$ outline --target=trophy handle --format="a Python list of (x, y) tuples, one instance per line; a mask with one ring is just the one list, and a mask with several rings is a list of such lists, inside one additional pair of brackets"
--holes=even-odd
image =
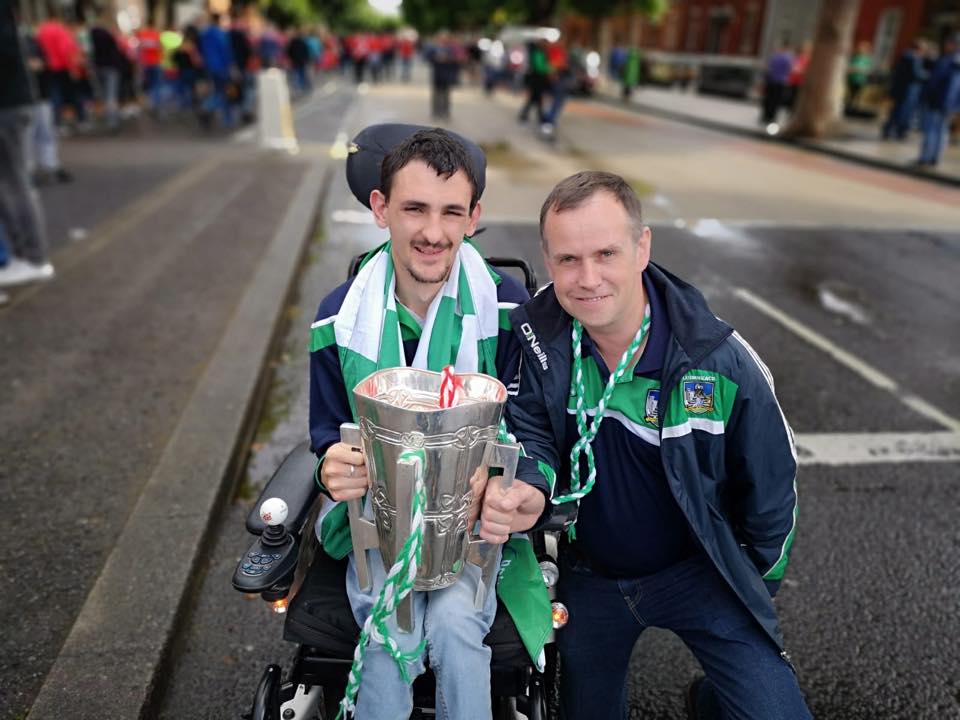
[[(397, 485), (396, 492), (397, 512), (396, 529), (398, 538), (408, 538), (412, 531), (412, 516), (411, 507), (417, 480), (423, 481), (423, 457), (422, 452), (403, 452), (397, 460)], [(411, 633), (413, 629), (413, 592), (406, 595), (398, 604), (396, 609), (398, 629), (404, 633)], [(404, 507), (409, 510), (403, 512)]]
[[(349, 523), (359, 587), (362, 591), (367, 592), (371, 589), (372, 585), (366, 550), (379, 547), (379, 539), (375, 524), (361, 517), (362, 511), (361, 499), (347, 500)], [(360, 427), (354, 423), (344, 423), (340, 425), (341, 442), (358, 449), (362, 448)]]
[[(493, 587), (497, 572), (497, 559), (499, 555), (495, 546), (481, 540), (478, 535), (471, 534), (469, 544), (468, 559), (481, 567), (482, 575), (475, 597), (475, 609), (482, 610), (487, 592)], [(490, 468), (501, 468), (503, 473), (500, 479), (500, 487), (505, 490), (512, 486), (518, 463), (520, 447), (517, 443), (496, 443), (488, 443), (484, 458), (484, 464)]]

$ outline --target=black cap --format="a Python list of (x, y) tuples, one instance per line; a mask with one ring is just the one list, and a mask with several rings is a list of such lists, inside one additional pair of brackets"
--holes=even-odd
[[(370, 195), (373, 190), (379, 189), (382, 163), (387, 154), (403, 141), (419, 131), (435, 129), (430, 127), (410, 124), (389, 123), (369, 126), (363, 130), (354, 138), (346, 164), (346, 172), (348, 184), (355, 197), (366, 207), (370, 207)], [(477, 197), (481, 197), (485, 186), (486, 157), (482, 149), (475, 143), (452, 131), (443, 130), (463, 145), (473, 165), (478, 184)]]

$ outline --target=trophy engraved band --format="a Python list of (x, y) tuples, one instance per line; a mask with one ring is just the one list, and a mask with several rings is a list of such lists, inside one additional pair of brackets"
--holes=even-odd
[[(358, 422), (341, 424), (341, 441), (364, 450), (370, 485), (366, 498), (371, 504), (374, 521), (364, 519), (361, 499), (348, 501), (349, 522), (359, 584), (367, 592), (372, 584), (365, 550), (379, 548), (386, 570), (392, 566), (411, 531), (411, 501), (417, 474), (421, 472), (426, 494), (421, 562), (414, 583), (414, 591), (429, 591), (448, 587), (457, 581), (467, 561), (482, 567), (482, 576), (474, 603), (479, 610), (496, 577), (496, 548), (480, 540), (468, 525), (475, 498), (469, 481), (481, 466), (503, 469), (502, 487), (511, 486), (519, 457), (518, 444), (497, 442), (499, 423), (507, 397), (505, 386), (496, 379), (482, 374), (462, 374), (463, 396), (458, 404), (444, 409), (438, 403), (441, 373), (411, 368), (393, 368), (375, 372), (359, 383), (353, 391)], [(398, 624), (402, 632), (413, 630), (412, 597), (408, 595), (397, 608)], [(423, 462), (413, 462), (400, 456), (411, 451), (420, 451)]]

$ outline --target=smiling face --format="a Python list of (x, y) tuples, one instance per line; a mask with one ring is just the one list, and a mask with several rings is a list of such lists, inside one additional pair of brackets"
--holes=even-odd
[(636, 227), (624, 208), (612, 193), (599, 190), (577, 207), (557, 212), (551, 209), (546, 214), (543, 228), (544, 258), (560, 304), (569, 314), (578, 319), (592, 337), (632, 335), (641, 322), (644, 309), (642, 273), (649, 261), (651, 235), (649, 228), (644, 227), (638, 238)]
[[(457, 171), (447, 179), (421, 160), (412, 160), (392, 177), (389, 200), (377, 189), (371, 195), (371, 204), (377, 224), (389, 230), (392, 242), (392, 252), (397, 275), (398, 291), (412, 283), (423, 286), (436, 286), (436, 292), (448, 276), (455, 256), (465, 235), (473, 235), (481, 212), (478, 203), (471, 212), (470, 205), (473, 189), (464, 171)], [(422, 287), (416, 293), (422, 295)]]

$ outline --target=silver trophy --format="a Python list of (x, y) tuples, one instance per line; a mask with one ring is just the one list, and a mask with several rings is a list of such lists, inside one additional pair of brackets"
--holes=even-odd
[[(411, 531), (411, 505), (416, 477), (421, 472), (426, 494), (422, 554), (413, 589), (421, 592), (444, 588), (456, 582), (466, 562), (472, 562), (483, 569), (475, 600), (476, 608), (481, 608), (496, 576), (496, 548), (480, 540), (468, 525), (475, 498), (470, 481), (480, 466), (503, 469), (502, 486), (507, 489), (514, 479), (519, 453), (519, 444), (497, 442), (498, 427), (507, 396), (505, 386), (494, 378), (483, 374), (460, 374), (463, 385), (462, 399), (452, 408), (439, 408), (441, 373), (409, 368), (395, 368), (374, 372), (353, 389), (358, 422), (341, 424), (341, 442), (364, 450), (370, 484), (367, 494), (374, 520), (364, 519), (361, 499), (348, 501), (349, 519), (359, 585), (366, 592), (371, 586), (366, 549), (379, 548), (386, 569), (392, 566)], [(399, 628), (408, 633), (413, 627), (412, 598), (408, 595), (397, 608)], [(400, 458), (407, 451), (421, 451), (423, 460)]]

